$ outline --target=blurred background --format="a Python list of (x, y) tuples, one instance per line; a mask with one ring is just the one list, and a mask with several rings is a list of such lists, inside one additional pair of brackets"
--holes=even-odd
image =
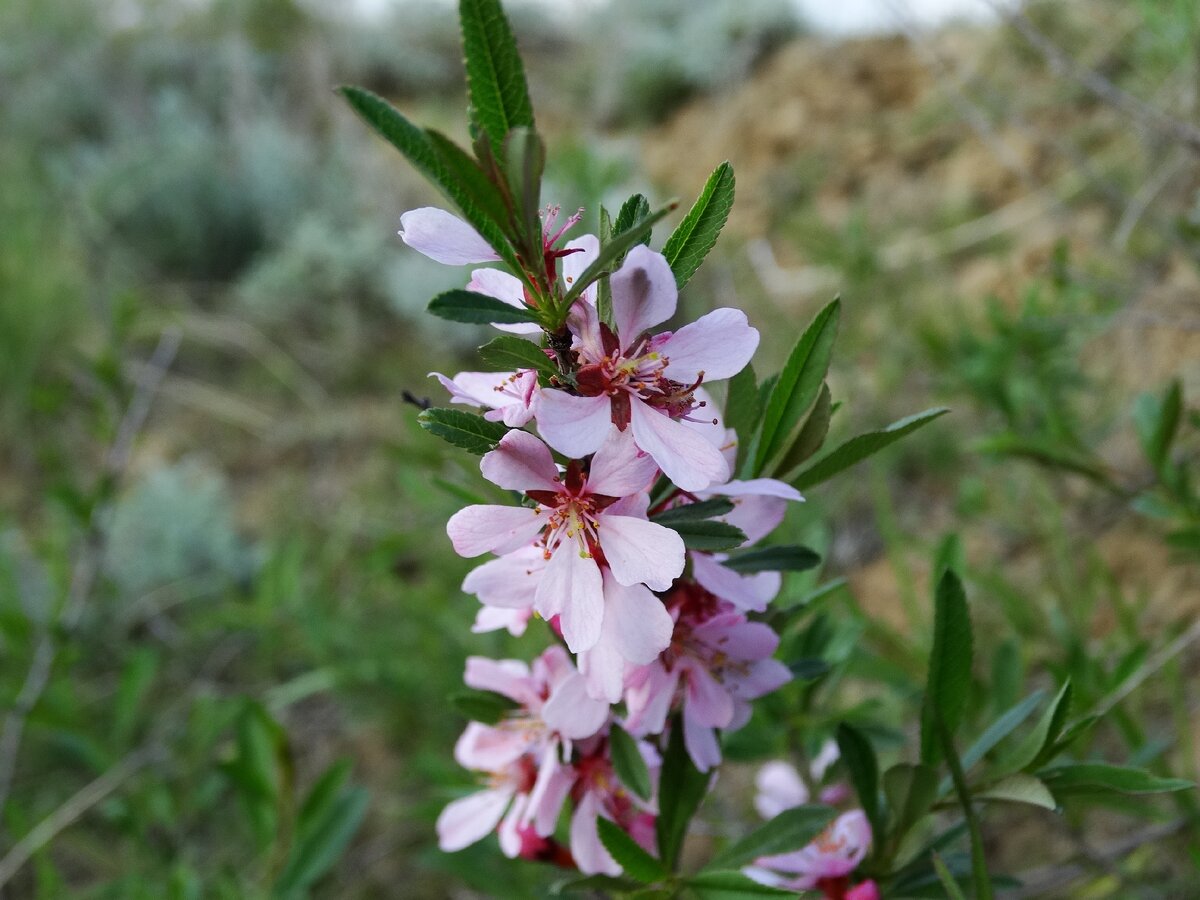
[[(0, 15), (0, 878), (2, 897), (540, 897), (553, 873), (505, 861), (490, 841), (450, 858), (435, 849), (433, 818), (471, 782), (449, 756), (463, 721), (448, 704), (468, 654), (531, 656), (541, 641), (469, 632), (477, 604), (458, 589), (468, 567), (443, 538), (444, 521), (468, 496), (487, 493), (475, 461), (421, 432), (403, 395), (441, 396), (426, 372), (471, 369), (478, 332), (424, 315), (427, 299), (467, 278), (406, 249), (395, 235), (401, 211), (438, 200), (398, 156), (355, 119), (330, 89), (351, 82), (384, 94), (414, 120), (464, 138), (464, 88), (453, 4), (370, 0), (1, 0)], [(810, 317), (837, 292), (846, 304), (832, 379), (837, 439), (940, 403), (954, 413), (808, 499), (783, 528), (825, 553), (824, 571), (789, 576), (782, 601), (825, 623), (820, 653), (843, 673), (803, 715), (769, 710), (730, 743), (735, 760), (783, 753), (790, 732), (817, 744), (840, 717), (863, 721), (894, 757), (909, 733), (929, 640), (928, 579), (936, 560), (959, 560), (968, 579), (989, 688), (977, 704), (982, 716), (1069, 674), (1078, 713), (1111, 712), (1088, 746), (1098, 755), (1196, 779), (1200, 508), (1185, 466), (1200, 446), (1200, 8), (1191, 0), (1048, 0), (1023, 7), (970, 0), (508, 3), (551, 156), (545, 198), (595, 217), (635, 191), (689, 202), (724, 158), (738, 173), (738, 202), (720, 245), (682, 297), (686, 319), (719, 305), (743, 306), (763, 333), (759, 372), (775, 370)], [(1026, 896), (1200, 897), (1197, 814), (1191, 795), (1081, 817), (1028, 809), (989, 820), (995, 869), (1032, 877)], [(748, 768), (732, 767), (707, 810), (710, 835), (750, 822)], [(1176, 443), (1161, 447), (1174, 409)]]

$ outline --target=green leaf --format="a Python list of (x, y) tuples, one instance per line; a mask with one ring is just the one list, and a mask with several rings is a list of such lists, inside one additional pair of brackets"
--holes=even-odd
[(148, 647), (140, 647), (133, 652), (121, 675), (114, 702), (114, 711), (110, 734), (113, 743), (120, 748), (125, 747), (134, 733), (138, 715), (157, 674), (159, 658), (156, 651)]
[(562, 307), (564, 314), (588, 286), (604, 275), (609, 273), (632, 247), (643, 240), (654, 224), (674, 209), (677, 204), (673, 202), (647, 216), (634, 226), (626, 231), (616, 233), (607, 243), (602, 246), (597, 257), (579, 277), (565, 295)]
[(311, 788), (302, 805), (297, 819), (298, 827), (297, 834), (299, 839), (303, 840), (312, 834), (329, 813), (348, 781), (351, 771), (351, 764), (349, 760), (341, 760), (328, 767)]
[(506, 239), (513, 237), (509, 233), (512, 212), (502, 190), (477, 161), (450, 139), (436, 130), (426, 128), (425, 136), (440, 163), (456, 197), (463, 199), (480, 212), (489, 221), (495, 223), (498, 230), (506, 235)]
[(779, 545), (758, 548), (734, 555), (723, 561), (723, 565), (743, 575), (767, 571), (806, 571), (817, 567), (821, 561), (821, 556), (809, 548), (797, 545)]
[(884, 449), (902, 438), (949, 412), (948, 408), (933, 408), (899, 420), (880, 430), (863, 433), (845, 442), (818, 460), (791, 480), (791, 484), (802, 490), (824, 482), (833, 476)]
[(598, 817), (596, 822), (600, 839), (605, 848), (627, 875), (643, 884), (650, 884), (667, 879), (670, 874), (661, 863), (648, 853), (625, 831), (612, 821), (603, 817)]
[(777, 854), (801, 849), (821, 833), (835, 817), (835, 811), (828, 807), (817, 805), (805, 805), (787, 809), (772, 819), (721, 852), (709, 863), (706, 869), (735, 869), (760, 856)]
[(950, 900), (966, 900), (959, 883), (954, 877), (939, 854), (935, 853), (932, 856), (932, 864), (946, 894)]
[(459, 713), (469, 720), (479, 722), (486, 725), (494, 725), (501, 721), (507, 713), (519, 705), (516, 701), (504, 695), (489, 691), (465, 691), (452, 695), (450, 699), (452, 704)]
[(684, 745), (682, 724), (676, 716), (671, 727), (670, 736), (660, 772), (659, 787), (659, 814), (656, 820), (656, 836), (660, 859), (670, 870), (674, 871), (689, 823), (708, 791), (710, 776), (696, 768)]
[(621, 782), (643, 800), (649, 800), (653, 791), (648, 768), (635, 740), (617, 724), (610, 725), (609, 740), (610, 754), (614, 770)]
[(761, 898), (795, 898), (796, 893), (757, 883), (739, 871), (705, 871), (689, 877), (684, 882), (702, 900), (761, 900)]
[(365, 814), (369, 799), (367, 792), (361, 788), (352, 788), (340, 794), (317, 822), (313, 823), (307, 836), (298, 842), (287, 866), (280, 875), (275, 887), (275, 896), (286, 897), (301, 894), (332, 868), (359, 827)]
[(1182, 391), (1180, 382), (1174, 379), (1161, 398), (1146, 393), (1138, 398), (1134, 407), (1134, 423), (1145, 454), (1156, 470), (1161, 470), (1168, 459), (1170, 450), (1182, 417)]
[(1065, 724), (1069, 709), (1072, 689), (1069, 678), (1062, 686), (1055, 698), (1045, 711), (1033, 729), (997, 761), (994, 777), (999, 777), (1024, 770), (1038, 763), (1043, 750), (1049, 748), (1058, 737)]
[(597, 892), (607, 892), (614, 895), (635, 891), (640, 887), (639, 883), (630, 878), (609, 876), (601, 874), (597, 874), (560, 882), (551, 887), (551, 894), (557, 896), (566, 893), (588, 893), (593, 895)]
[(936, 591), (933, 642), (921, 725), (921, 762), (933, 765), (938, 759), (938, 738), (934, 720), (935, 711), (940, 716), (949, 735), (953, 736), (961, 723), (971, 685), (972, 647), (972, 632), (964, 589), (957, 575), (949, 570), (938, 583)]
[(754, 475), (765, 471), (768, 462), (778, 456), (789, 446), (794, 432), (804, 415), (814, 403), (826, 376), (837, 331), (840, 312), (840, 300), (835, 299), (820, 312), (799, 339), (773, 386), (767, 399), (761, 424), (754, 466)]
[(874, 834), (884, 835), (882, 816), (879, 804), (879, 768), (874, 749), (863, 734), (848, 723), (843, 722), (838, 725), (836, 738), (841, 758), (845, 764), (860, 804), (869, 821)]
[(504, 335), (495, 338), (479, 348), (479, 353), (484, 362), (498, 370), (531, 369), (549, 375), (557, 374), (557, 368), (551, 359), (539, 345), (529, 340), (511, 335)]
[[(599, 320), (611, 328), (613, 324), (611, 286), (608, 278), (602, 278), (598, 284), (597, 297), (597, 311)], [(601, 204), (600, 211), (599, 243), (602, 247), (609, 242), (613, 232), (613, 223), (606, 208)]]
[(892, 827), (897, 835), (902, 835), (927, 814), (936, 798), (938, 787), (937, 773), (933, 768), (920, 764), (900, 763), (887, 770), (883, 776), (883, 789), (891, 811)]
[(977, 791), (972, 795), (978, 800), (1000, 801), (1027, 804), (1053, 810), (1057, 808), (1057, 804), (1053, 796), (1042, 781), (1036, 777), (1025, 773), (1016, 773), (1005, 778), (981, 791)]
[(1024, 721), (1041, 702), (1044, 696), (1044, 691), (1036, 691), (1006, 711), (990, 725), (983, 732), (961, 757), (964, 770), (968, 770), (981, 760), (989, 752)]
[(725, 497), (719, 497), (697, 502), (679, 505), (662, 511), (651, 517), (651, 521), (673, 528), (673, 523), (685, 523), (708, 519), (727, 514), (734, 509), (734, 503)]
[(734, 430), (738, 440), (738, 460), (734, 468), (738, 472), (748, 451), (758, 422), (761, 409), (755, 370), (751, 364), (747, 364), (743, 369), (729, 380), (724, 411), (725, 426)]
[(702, 520), (669, 521), (663, 522), (660, 518), (659, 523), (676, 531), (680, 536), (688, 549), (706, 552), (719, 552), (735, 548), (746, 542), (746, 535), (737, 527), (724, 522), (706, 519)]
[[(646, 197), (640, 193), (636, 193), (625, 201), (612, 225), (612, 233), (619, 234), (634, 228), (651, 213), (650, 206)], [(641, 243), (648, 243), (651, 235), (647, 230)]]
[(503, 423), (489, 421), (477, 414), (461, 410), (445, 408), (431, 408), (418, 414), (418, 423), (422, 428), (454, 445), (477, 455), (482, 455), (492, 450), (509, 430)]
[(533, 252), (542, 244), (542, 231), (540, 217), (540, 192), (546, 157), (545, 146), (538, 134), (531, 128), (521, 126), (513, 129), (505, 140), (507, 177), (511, 192), (517, 203), (516, 214), (524, 226), (525, 245)]
[(819, 450), (826, 439), (833, 412), (831, 396), (827, 383), (823, 383), (814, 405), (807, 416), (795, 439), (771, 470), (783, 480), (788, 480), (793, 472)]
[(1036, 773), (1057, 798), (1073, 795), (1110, 792), (1133, 795), (1164, 793), (1195, 788), (1194, 783), (1182, 779), (1158, 776), (1141, 769), (1089, 763), (1067, 765), (1043, 770)]
[(521, 60), (514, 37), (499, 0), (460, 0), (459, 8), (470, 106), (475, 120), (487, 136), (497, 158), (501, 157), (504, 140), (513, 128), (534, 126), (534, 116)]
[(433, 298), (428, 305), (428, 311), (441, 318), (456, 322), (472, 324), (492, 324), (539, 323), (541, 319), (537, 311), (526, 307), (515, 307), (495, 298), (463, 289), (455, 289), (443, 293)]
[(726, 160), (711, 174), (695, 203), (664, 244), (662, 252), (674, 272), (678, 288), (682, 289), (690, 279), (714, 245), (729, 216), (734, 201), (735, 179), (732, 165)]
[(799, 681), (813, 681), (829, 673), (833, 667), (827, 661), (818, 657), (805, 657), (790, 663), (788, 667), (794, 678)]

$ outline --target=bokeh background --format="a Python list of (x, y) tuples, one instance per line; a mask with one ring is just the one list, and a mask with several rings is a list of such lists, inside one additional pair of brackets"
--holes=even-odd
[[(474, 461), (421, 432), (405, 395), (439, 396), (427, 372), (466, 369), (483, 334), (423, 315), (427, 298), (466, 279), (406, 249), (396, 237), (399, 213), (437, 198), (331, 91), (352, 82), (387, 96), (415, 120), (464, 137), (464, 89), (453, 4), (370, 0), (1, 0), (0, 5), (0, 661), (3, 897), (267, 897), (294, 863), (297, 813), (324, 772), (331, 797), (364, 816), (348, 845), (294, 883), (323, 897), (539, 897), (549, 876), (482, 845), (450, 858), (437, 852), (431, 826), (440, 807), (470, 783), (449, 756), (463, 721), (447, 702), (469, 653), (531, 655), (539, 641), (470, 633), (476, 602), (457, 587), (470, 564), (453, 556), (442, 525), (464, 497), (487, 492)], [(1093, 751), (1195, 779), (1199, 512), (1166, 493), (1138, 441), (1137, 418), (1177, 379), (1187, 406), (1200, 396), (1200, 145), (1187, 140), (1200, 108), (1200, 10), (1192, 0), (1055, 0), (1027, 6), (897, 0), (799, 4), (779, 0), (508, 4), (551, 155), (545, 197), (595, 216), (635, 191), (690, 203), (715, 165), (728, 158), (738, 174), (738, 203), (720, 245), (684, 294), (687, 318), (719, 305), (743, 306), (763, 333), (759, 372), (775, 369), (813, 313), (839, 292), (846, 306), (832, 377), (837, 438), (943, 403), (954, 413), (814, 495), (783, 527), (825, 552), (824, 572), (789, 576), (783, 603), (804, 601), (819, 584), (834, 656), (847, 670), (804, 726), (815, 740), (841, 715), (859, 719), (897, 751), (908, 732), (929, 639), (928, 576), (936, 558), (961, 560), (972, 592), (981, 664), (998, 679), (980, 709), (1005, 709), (1023, 690), (1071, 675), (1079, 711), (1111, 711)], [(1033, 874), (1043, 896), (1200, 897), (1195, 800), (1189, 797), (1083, 820), (1032, 810), (1000, 818), (989, 839), (998, 870)], [(732, 766), (704, 820), (711, 834), (750, 820), (747, 771)], [(731, 746), (738, 759), (779, 743), (767, 722)], [(1178, 453), (1196, 455), (1198, 423), (1185, 409)], [(1053, 887), (1056, 859), (1079, 869), (1073, 885)]]

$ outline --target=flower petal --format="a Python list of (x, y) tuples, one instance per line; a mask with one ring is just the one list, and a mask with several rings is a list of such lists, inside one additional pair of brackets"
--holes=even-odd
[(627, 351), (643, 332), (669, 319), (675, 313), (677, 302), (677, 289), (674, 275), (665, 257), (643, 245), (639, 244), (629, 251), (621, 268), (611, 276), (613, 315), (622, 349)]
[(493, 505), (471, 505), (454, 514), (447, 523), (446, 529), (456, 552), (463, 557), (477, 556), (489, 551), (501, 554), (514, 550), (531, 542), (546, 524), (547, 517), (534, 509)]
[(536, 415), (539, 432), (547, 444), (566, 456), (580, 458), (599, 449), (612, 427), (610, 398), (604, 395), (593, 397), (574, 396), (560, 390), (547, 389), (541, 391)]
[(484, 605), (509, 609), (528, 609), (533, 606), (536, 589), (546, 564), (543, 551), (534, 547), (526, 547), (498, 559), (488, 561), (472, 570), (463, 581), (462, 588), (464, 592), (475, 595)]
[(631, 432), (611, 429), (605, 441), (595, 453), (588, 473), (587, 488), (590, 493), (622, 498), (648, 489), (657, 473), (658, 466), (649, 455), (641, 453), (635, 443)]
[(698, 723), (712, 727), (721, 728), (728, 726), (733, 717), (734, 709), (733, 699), (723, 685), (715, 679), (704, 665), (687, 661), (685, 676), (687, 682), (685, 712)]
[[(563, 249), (579, 251), (563, 257), (562, 262), (562, 277), (569, 288), (597, 258), (599, 254), (600, 244), (597, 236), (587, 234), (568, 242)], [(596, 283), (585, 289), (580, 299), (589, 304), (595, 304), (596, 288)]]
[(692, 383), (701, 377), (707, 382), (729, 378), (741, 371), (752, 357), (759, 343), (759, 332), (749, 325), (745, 312), (732, 308), (720, 308), (677, 330), (655, 349), (669, 361), (663, 373), (670, 379), (686, 384)]
[(609, 570), (604, 577), (605, 604), (604, 631), (611, 635), (615, 646), (624, 659), (635, 665), (644, 665), (652, 662), (669, 646), (674, 629), (674, 620), (662, 602), (642, 584), (622, 585)]
[(596, 561), (590, 557), (583, 556), (574, 542), (564, 541), (555, 551), (545, 570), (543, 578), (537, 589), (535, 605), (541, 615), (548, 618), (559, 611), (562, 635), (572, 653), (577, 653), (590, 649), (599, 640), (604, 612), (604, 604), (601, 574)]
[(532, 609), (512, 609), (482, 606), (478, 611), (471, 629), (472, 633), (487, 633), (506, 628), (512, 636), (519, 637), (524, 634), (532, 614)]
[(699, 771), (706, 772), (721, 763), (720, 746), (713, 728), (698, 721), (685, 708), (683, 716), (684, 742), (689, 755)]
[(502, 772), (528, 752), (531, 744), (530, 735), (519, 730), (489, 726), (476, 722), (470, 722), (456, 743), (454, 749), (454, 759), (461, 766), (467, 769), (489, 772)]
[(496, 660), (485, 657), (473, 656), (467, 658), (464, 675), (464, 682), (467, 686), (476, 690), (489, 691), (501, 694), (525, 706), (531, 706), (540, 702), (541, 698), (527, 665), (519, 660)]
[(638, 518), (608, 514), (598, 520), (599, 541), (614, 577), (622, 585), (646, 584), (653, 590), (667, 590), (683, 570), (685, 562), (685, 549), (682, 539), (677, 532), (663, 526)]
[(433, 207), (425, 207), (406, 212), (400, 217), (401, 228), (399, 234), (405, 243), (435, 261), (448, 265), (462, 265), (499, 260), (498, 255), (494, 251), (472, 226), (447, 211)]
[[(472, 271), (472, 277), (466, 287), (467, 290), (490, 296), (514, 307), (524, 307), (524, 288), (519, 279), (509, 273), (496, 269), (478, 269)], [(532, 322), (506, 324), (492, 323), (493, 327), (506, 332), (518, 334), (535, 334), (541, 331), (540, 325)]]
[(698, 583), (712, 594), (735, 605), (739, 610), (761, 612), (778, 593), (782, 584), (782, 576), (776, 572), (765, 572), (743, 575), (721, 564), (724, 554), (706, 554), (693, 552), (691, 556), (693, 567), (693, 576)]
[(553, 834), (564, 802), (576, 780), (575, 770), (571, 767), (562, 765), (559, 760), (559, 745), (557, 741), (552, 741), (544, 753), (535, 784), (531, 791), (529, 811), (532, 815), (535, 831), (539, 835), (545, 837)]
[(603, 813), (594, 791), (587, 791), (579, 801), (571, 820), (570, 831), (570, 845), (572, 855), (580, 871), (585, 874), (598, 874), (619, 875), (622, 870), (604, 847), (598, 835), (597, 818)]
[(585, 676), (576, 674), (559, 685), (553, 692), (543, 708), (542, 717), (546, 725), (566, 738), (573, 740), (582, 740), (596, 734), (609, 718), (609, 704), (588, 696)]
[[(729, 474), (728, 464), (719, 450), (700, 433), (677, 421), (655, 411), (636, 398), (631, 404), (632, 430), (637, 445), (651, 456), (671, 481), (683, 490), (693, 491), (707, 489), (711, 484), (725, 481)], [(543, 405), (546, 395), (551, 392), (543, 392)]]
[(444, 852), (454, 852), (475, 843), (490, 834), (496, 827), (513, 796), (513, 791), (507, 787), (477, 792), (450, 803), (438, 817), (436, 828), (439, 840), (439, 848)]
[(503, 437), (495, 448), (482, 457), (480, 468), (485, 478), (502, 488), (524, 492), (534, 490), (558, 492), (561, 488), (558, 471), (549, 449), (542, 441), (527, 432), (512, 429)]
[(766, 763), (759, 770), (755, 778), (757, 793), (754, 802), (755, 808), (763, 818), (770, 819), (787, 809), (808, 803), (809, 794), (796, 768), (789, 763), (777, 760)]

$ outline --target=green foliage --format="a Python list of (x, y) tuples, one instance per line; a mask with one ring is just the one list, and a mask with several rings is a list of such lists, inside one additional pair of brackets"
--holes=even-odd
[[(678, 288), (682, 289), (702, 263), (716, 242), (733, 206), (735, 179), (732, 166), (724, 161), (710, 176), (695, 203), (664, 244), (661, 251), (673, 270)], [(621, 215), (616, 222), (621, 224)]]
[(614, 722), (609, 731), (610, 752), (614, 769), (621, 782), (643, 800), (650, 800), (652, 793), (652, 787), (649, 770), (635, 740), (622, 728)]
[(509, 430), (503, 423), (488, 421), (478, 414), (447, 408), (436, 408), (423, 411), (417, 418), (421, 427), (451, 444), (477, 455), (483, 455), (493, 449)]
[(809, 548), (795, 545), (780, 545), (763, 547), (732, 555), (721, 564), (743, 575), (766, 571), (806, 571), (817, 567), (821, 561), (821, 556)]
[(753, 861), (756, 857), (781, 853), (805, 846), (824, 830), (833, 820), (835, 813), (828, 807), (816, 805), (803, 805), (786, 810), (717, 854), (708, 865), (709, 870), (736, 869)]

